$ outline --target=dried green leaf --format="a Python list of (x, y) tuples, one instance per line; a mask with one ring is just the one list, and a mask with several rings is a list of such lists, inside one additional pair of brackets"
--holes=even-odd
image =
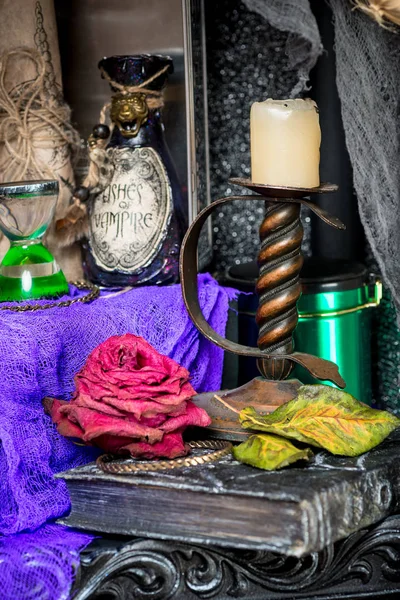
[(256, 434), (251, 436), (244, 442), (233, 448), (233, 455), (236, 460), (265, 470), (273, 470), (282, 468), (299, 460), (308, 460), (313, 456), (312, 452), (309, 448), (303, 449), (296, 448), (290, 441), (283, 438), (267, 434)]
[(323, 385), (307, 385), (300, 387), (296, 398), (281, 406), (275, 411), (269, 415), (261, 416), (251, 406), (242, 410), (239, 416), (242, 426), (247, 429), (264, 431), (303, 442), (317, 447), (324, 448), (334, 454), (349, 456), (357, 456), (380, 444), (394, 429), (400, 426), (400, 419), (388, 412), (373, 409), (363, 404), (347, 393), (332, 387)]

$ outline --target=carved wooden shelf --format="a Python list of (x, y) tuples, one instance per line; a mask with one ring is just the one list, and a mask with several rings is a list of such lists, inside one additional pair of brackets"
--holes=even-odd
[(328, 600), (395, 599), (400, 597), (400, 516), (388, 518), (381, 523), (353, 534), (345, 540), (329, 546), (322, 551), (302, 558), (286, 557), (275, 553), (260, 551), (244, 551), (140, 538), (126, 540), (109, 538), (94, 541), (81, 555), (81, 561), (72, 595), (73, 600), (130, 600), (134, 598), (152, 600), (191, 600), (202, 599), (231, 600), (235, 598), (243, 600)]

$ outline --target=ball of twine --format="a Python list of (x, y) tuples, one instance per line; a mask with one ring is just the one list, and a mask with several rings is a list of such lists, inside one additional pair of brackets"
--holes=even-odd
[[(62, 100), (60, 95), (49, 96), (45, 83), (46, 69), (45, 61), (36, 49), (20, 47), (3, 53), (0, 58), (0, 169), (2, 181), (12, 181), (28, 179), (57, 178), (57, 174), (46, 159), (45, 150), (54, 150), (57, 154), (70, 149), (77, 150), (80, 146), (79, 135), (70, 123), (70, 109)], [(7, 91), (6, 82), (12, 75), (15, 64), (27, 59), (32, 62), (36, 74), (34, 78)]]
[(381, 26), (388, 29), (393, 29), (390, 25), (390, 22), (400, 26), (400, 0), (353, 0), (354, 7), (361, 10), (376, 21)]

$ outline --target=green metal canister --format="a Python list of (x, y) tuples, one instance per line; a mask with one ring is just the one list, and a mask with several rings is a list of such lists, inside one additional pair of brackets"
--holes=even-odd
[[(296, 349), (302, 352), (309, 353), (335, 362), (339, 367), (340, 372), (346, 382), (345, 390), (359, 400), (368, 404), (372, 402), (371, 379), (371, 309), (379, 304), (382, 296), (382, 283), (369, 275), (363, 265), (345, 261), (334, 261), (315, 259), (307, 259), (301, 273), (302, 295), (298, 304), (299, 322), (294, 335)], [(292, 375), (305, 383), (315, 383), (314, 379), (302, 368), (297, 367)]]

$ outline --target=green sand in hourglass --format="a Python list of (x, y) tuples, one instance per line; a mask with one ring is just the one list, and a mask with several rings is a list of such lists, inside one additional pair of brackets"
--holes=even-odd
[(19, 182), (0, 185), (0, 228), (10, 241), (10, 247), (0, 265), (0, 301), (18, 301), (30, 299), (48, 298), (57, 297), (68, 293), (68, 285), (65, 277), (49, 250), (42, 243), (42, 239), (53, 217), (58, 197), (58, 181), (36, 181), (34, 182)]

